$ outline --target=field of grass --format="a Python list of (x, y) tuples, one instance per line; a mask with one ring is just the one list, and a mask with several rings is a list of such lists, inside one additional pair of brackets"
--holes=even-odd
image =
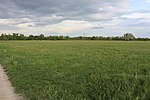
[(4, 66), (7, 73), (11, 81), (17, 92), (22, 94), (26, 99), (31, 100), (150, 100), (150, 42), (139, 42), (107, 41), (0, 41), (0, 63)]

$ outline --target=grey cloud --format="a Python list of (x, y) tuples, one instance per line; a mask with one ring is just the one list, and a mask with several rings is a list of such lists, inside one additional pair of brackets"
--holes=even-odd
[[(60, 16), (64, 18), (65, 21), (65, 19), (74, 20), (84, 20), (83, 16), (85, 16), (99, 12), (96, 10), (98, 9), (97, 7), (99, 3), (97, 1), (91, 2), (93, 0), (84, 1), (86, 0), (56, 0), (58, 1), (50, 0), (31, 0), (27, 2), (27, 1), (20, 2), (20, 0), (13, 0), (16, 5), (26, 11), (32, 13), (38, 17), (47, 16), (54, 16), (52, 15)], [(63, 20), (56, 20), (55, 18), (56, 22), (60, 22)], [(55, 22), (53, 21), (54, 22), (50, 23), (48, 24), (52, 24)]]
[(17, 27), (13, 25), (4, 25), (0, 24), (0, 30), (13, 30), (17, 29)]
[(122, 21), (120, 21), (120, 26), (123, 27), (129, 28), (138, 27), (136, 28), (141, 27), (145, 28), (150, 26), (150, 21), (148, 19), (144, 18), (118, 18)]
[[(34, 24), (39, 25), (44, 25), (60, 23), (62, 21), (67, 19), (68, 20), (78, 20), (93, 21), (110, 20), (114, 17), (116, 16), (120, 16), (123, 11), (120, 12), (116, 10), (117, 11), (111, 11), (114, 9), (108, 8), (110, 9), (106, 8), (109, 6), (118, 9), (118, 8), (122, 9), (120, 5), (121, 5), (127, 2), (127, 0), (0, 0), (1, 2), (0, 6), (2, 6), (0, 9), (0, 18), (8, 18), (6, 17), (13, 18), (30, 18)], [(49, 19), (47, 20), (43, 19), (43, 16), (47, 16), (49, 17), (53, 16), (54, 15), (57, 17), (62, 17), (62, 19)], [(95, 18), (94, 15), (96, 14), (101, 14), (102, 16), (102, 18)], [(99, 10), (99, 8), (102, 8), (102, 10)], [(7, 11), (3, 11), (3, 9), (5, 10)], [(107, 15), (109, 16), (104, 16)]]
[(150, 25), (150, 23), (147, 23), (142, 22), (138, 23), (132, 23), (127, 26), (131, 27), (149, 27)]
[(93, 26), (95, 27), (91, 27), (91, 29), (104, 29), (104, 27), (100, 26)]

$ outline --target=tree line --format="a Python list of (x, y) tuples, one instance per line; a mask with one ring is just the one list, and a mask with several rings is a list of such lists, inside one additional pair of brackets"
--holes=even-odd
[(131, 33), (127, 33), (122, 36), (111, 37), (95, 36), (89, 37), (81, 36), (77, 37), (61, 36), (44, 36), (43, 34), (37, 35), (33, 35), (25, 36), (24, 34), (14, 33), (12, 34), (1, 34), (0, 36), (0, 40), (115, 40), (130, 41), (140, 40), (143, 41), (149, 41), (150, 39), (150, 38), (137, 38)]

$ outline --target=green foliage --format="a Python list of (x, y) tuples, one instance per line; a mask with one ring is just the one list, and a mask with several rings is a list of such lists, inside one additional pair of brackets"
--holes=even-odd
[(125, 34), (124, 35), (124, 39), (128, 41), (131, 40), (135, 40), (135, 38), (133, 34), (131, 33), (127, 33)]
[(83, 36), (85, 37), (81, 36), (77, 37), (61, 36), (45, 36), (42, 34), (41, 34), (37, 36), (32, 35), (26, 36), (22, 35), (24, 34), (13, 33), (12, 35), (8, 34), (1, 34), (0, 39), (1, 40), (117, 40), (126, 41), (124, 40), (128, 41), (135, 40), (146, 41), (150, 40), (149, 38), (135, 38), (132, 33), (128, 33), (124, 34), (124, 36), (109, 37), (97, 36), (87, 37)]
[(150, 98), (150, 60), (150, 41), (133, 41), (129, 42), (123, 41), (0, 41), (0, 63), (4, 66), (7, 73), (16, 91), (22, 95), (29, 100), (149, 100)]

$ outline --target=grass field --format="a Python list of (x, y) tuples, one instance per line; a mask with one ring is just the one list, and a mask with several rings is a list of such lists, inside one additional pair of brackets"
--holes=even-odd
[(23, 94), (24, 97), (29, 100), (150, 100), (150, 42), (139, 42), (107, 41), (0, 41), (0, 63), (4, 66), (7, 73), (11, 81), (17, 92)]

